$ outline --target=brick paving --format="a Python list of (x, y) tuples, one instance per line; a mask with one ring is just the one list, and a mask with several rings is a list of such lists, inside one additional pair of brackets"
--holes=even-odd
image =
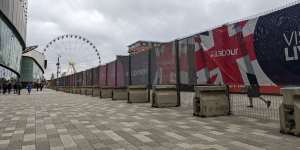
[(279, 150), (293, 150), (300, 149), (300, 138), (287, 135), (283, 135), (279, 133), (279, 122), (274, 122), (235, 116), (211, 118), (202, 118), (192, 117), (192, 109), (181, 108), (165, 109), (151, 108), (149, 104), (128, 104), (124, 101), (112, 101), (108, 99), (102, 99), (79, 95), (75, 95), (47, 90), (42, 93), (33, 93), (32, 95), (12, 96), (6, 96), (0, 95), (0, 149), (38, 150), (91, 150), (95, 149), (104, 150), (136, 150), (140, 149), (147, 150), (167, 150), (171, 149), (180, 150), (184, 149), (197, 150)]

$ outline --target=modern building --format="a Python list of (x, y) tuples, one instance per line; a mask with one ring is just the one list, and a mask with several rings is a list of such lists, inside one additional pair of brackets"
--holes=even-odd
[(159, 46), (164, 43), (160, 42), (146, 41), (145, 41), (138, 41), (128, 46), (129, 50), (130, 51), (128, 51), (130, 55), (134, 55), (141, 52), (150, 50), (151, 48)]
[(26, 35), (27, 13), (27, 0), (0, 0), (0, 70), (1, 78), (5, 78), (16, 77), (20, 77), (21, 69), (21, 63), (23, 49), (24, 51), (26, 47), (25, 40), (26, 42)]
[(21, 81), (22, 83), (37, 82), (44, 80), (43, 74), (46, 66), (45, 61), (45, 55), (35, 50), (33, 50), (23, 54), (21, 65)]

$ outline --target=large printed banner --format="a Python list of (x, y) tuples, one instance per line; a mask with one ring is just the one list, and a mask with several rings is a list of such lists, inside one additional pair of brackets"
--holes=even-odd
[[(211, 31), (205, 32), (198, 35), (194, 36), (195, 46), (196, 65), (197, 75), (197, 84), (223, 84), (236, 85), (257, 84), (255, 83), (264, 84), (272, 84), (272, 82), (268, 80), (262, 71), (257, 63), (255, 65), (256, 57), (253, 42), (253, 35), (257, 19), (249, 20), (230, 25), (220, 27), (215, 29)], [(259, 75), (259, 82), (258, 80), (257, 75)]]
[(107, 65), (108, 69), (107, 67), (107, 86), (111, 87), (115, 87), (116, 85), (116, 61), (115, 61), (113, 62), (112, 62), (108, 64)]
[(299, 59), (300, 49), (300, 12), (299, 14), (300, 4), (299, 4), (250, 20), (244, 21), (229, 25), (223, 26), (207, 32), (194, 36), (196, 61), (197, 79), (197, 84), (237, 84), (241, 85), (254, 84), (258, 84), (262, 86), (272, 86), (277, 85), (281, 86), (292, 85), (300, 85), (300, 63)]
[(87, 84), (87, 73), (88, 72), (84, 71), (82, 73), (82, 86), (86, 86)]
[(194, 38), (192, 37), (190, 38), (183, 39), (179, 41), (179, 52), (178, 50), (179, 55), (179, 59), (180, 77), (180, 83), (183, 85), (195, 85), (196, 76), (195, 71), (195, 59), (194, 48), (195, 50)]
[(254, 35), (254, 44), (256, 55), (257, 62), (261, 68), (267, 76), (271, 81), (278, 85), (300, 85), (300, 59), (299, 61), (300, 47), (300, 4), (298, 4), (287, 8), (258, 18)]
[(86, 82), (86, 86), (92, 86), (92, 81), (93, 83), (92, 79), (93, 80), (92, 72), (93, 74), (93, 69), (90, 69), (84, 72), (86, 72), (86, 79), (87, 77)]
[(77, 73), (75, 74), (76, 80), (76, 85), (77, 87), (82, 86), (82, 72)]
[(149, 51), (145, 51), (147, 52), (142, 52), (135, 55), (131, 56), (131, 77), (132, 85), (148, 85), (149, 81)]
[(93, 86), (99, 86), (99, 68), (101, 67), (97, 67), (93, 69)]
[(129, 76), (129, 56), (118, 56), (117, 59), (117, 87), (124, 87), (128, 86)]
[(107, 85), (107, 65), (102, 65), (104, 66), (100, 66), (99, 75), (99, 83), (100, 87), (108, 86)]
[(151, 50), (151, 80), (153, 85), (161, 85), (172, 84), (176, 84), (176, 55), (175, 42), (171, 42), (162, 45)]

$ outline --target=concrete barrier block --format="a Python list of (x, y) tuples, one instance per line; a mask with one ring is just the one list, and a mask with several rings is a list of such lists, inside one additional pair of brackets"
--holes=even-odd
[(82, 87), (80, 93), (82, 95), (86, 95), (86, 88), (84, 87)]
[(116, 100), (128, 100), (128, 93), (127, 88), (115, 88), (113, 91), (113, 98), (111, 99)]
[(176, 85), (155, 85), (154, 87), (153, 85), (152, 102), (152, 107), (178, 107), (180, 104), (180, 100), (178, 96), (179, 96), (178, 94)]
[(128, 89), (128, 103), (148, 103), (150, 102), (149, 95), (149, 91), (147, 86), (145, 85), (142, 85), (138, 86), (129, 86)]
[(195, 89), (194, 108), (194, 115), (204, 117), (210, 117), (228, 115), (230, 114), (230, 108), (229, 91), (227, 86), (196, 86)]
[(286, 88), (282, 88), (281, 91), (283, 95), (283, 102), (280, 108), (279, 115), (280, 113), (280, 126), (281, 130), (280, 130), (282, 133), (291, 134), (298, 136), (300, 136), (300, 87), (290, 87)]
[(91, 96), (96, 97), (100, 97), (100, 88), (98, 87), (94, 87), (93, 90), (93, 95)]
[(108, 88), (104, 87), (106, 88), (101, 88), (101, 90), (100, 97), (103, 98), (112, 98), (112, 92), (113, 88)]
[(87, 87), (86, 90), (86, 95), (91, 96), (93, 95), (93, 87)]

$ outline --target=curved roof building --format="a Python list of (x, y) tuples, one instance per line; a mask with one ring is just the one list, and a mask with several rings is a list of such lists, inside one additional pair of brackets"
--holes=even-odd
[(27, 13), (27, 0), (0, 0), (0, 56), (0, 74), (1, 72), (1, 67), (9, 70), (18, 76), (20, 76), (21, 66), (22, 53), (26, 46), (25, 42), (26, 40)]

